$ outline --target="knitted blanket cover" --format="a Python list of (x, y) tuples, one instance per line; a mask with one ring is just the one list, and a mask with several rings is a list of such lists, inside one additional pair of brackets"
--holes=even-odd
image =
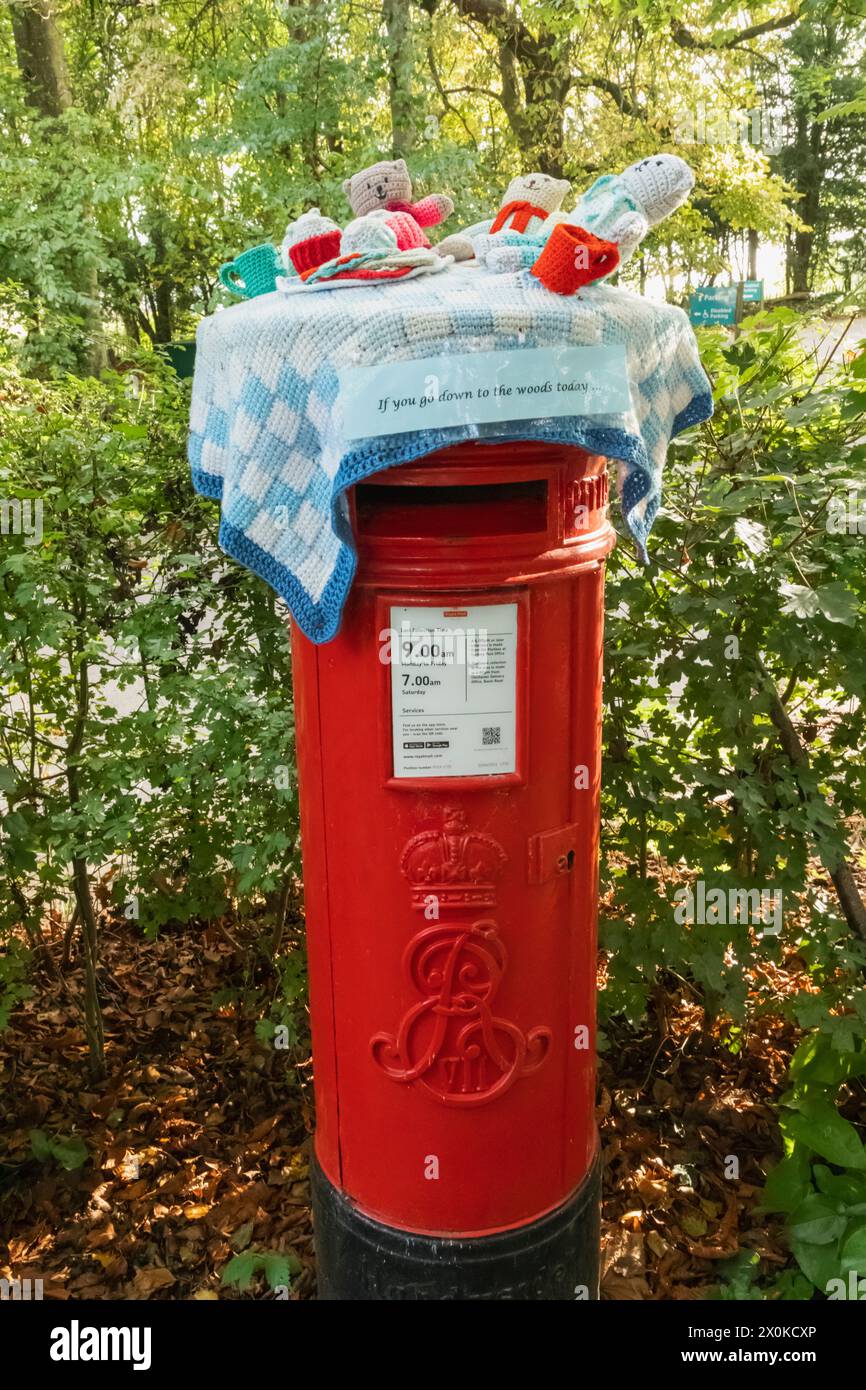
[[(616, 460), (623, 517), (645, 563), (647, 537), (660, 504), (662, 471), (671, 437), (712, 415), (712, 396), (686, 313), (601, 283), (572, 296), (553, 295), (526, 271), (495, 275), (477, 267), (453, 266), (446, 273), (387, 285), (360, 285), (350, 294), (270, 293), (205, 318), (198, 327), (188, 451), (195, 490), (221, 503), (220, 548), (266, 580), (287, 604), (299, 627), (315, 643), (327, 642), (336, 635), (357, 564), (345, 492), (365, 477), (470, 439), (544, 441), (574, 445)], [(564, 416), (439, 428), (354, 440), (341, 438), (338, 372), (347, 368), (460, 353), (617, 344), (625, 348), (631, 410), (619, 415)]]

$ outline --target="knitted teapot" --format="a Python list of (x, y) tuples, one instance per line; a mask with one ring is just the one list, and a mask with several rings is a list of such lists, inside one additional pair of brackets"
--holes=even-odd
[(340, 254), (341, 238), (340, 227), (330, 219), (323, 217), (317, 207), (309, 210), (287, 226), (281, 248), (283, 263), (290, 276), (294, 272), (300, 274), (313, 269)]

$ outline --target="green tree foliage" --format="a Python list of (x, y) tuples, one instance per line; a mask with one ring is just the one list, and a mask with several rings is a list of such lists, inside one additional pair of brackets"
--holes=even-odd
[(818, 855), (836, 884), (836, 913), (825, 891), (814, 897), (810, 949), (828, 975), (842, 958), (853, 971), (865, 960), (866, 923), (851, 892), (842, 822), (866, 806), (866, 785), (859, 753), (866, 740), (862, 699), (866, 676), (861, 626), (866, 603), (865, 509), (862, 504), (866, 355), (861, 354), (847, 371), (820, 370), (799, 341), (800, 318), (789, 309), (754, 318), (732, 344), (719, 329), (704, 332), (704, 359), (715, 377), (716, 415), (711, 423), (675, 446), (666, 480), (664, 512), (657, 522), (650, 582), (625, 547), (614, 553), (608, 590), (609, 630), (606, 679), (608, 760), (605, 779), (610, 849), (622, 848), (628, 871), (613, 870), (619, 900), (629, 905), (628, 921), (607, 928), (613, 952), (611, 1008), (640, 1012), (659, 961), (678, 971), (686, 964), (709, 1000), (736, 1016), (744, 1007), (744, 971), (757, 942), (745, 923), (676, 924), (672, 890), (646, 869), (655, 852), (723, 890), (772, 885), (795, 910), (811, 856)]
[(863, 118), (854, 99), (864, 83), (863, 16), (832, 1), (763, 4), (749, 26), (732, 3), (646, 3), (642, 0), (512, 5), (505, 0), (400, 0), (364, 9), (341, 0), (164, 0), (160, 3), (16, 0), (0, 7), (0, 314), (26, 337), (31, 367), (65, 371), (93, 360), (99, 322), (130, 340), (162, 343), (189, 334), (199, 316), (225, 295), (216, 288), (218, 264), (255, 240), (280, 237), (287, 221), (312, 203), (345, 220), (342, 180), (357, 168), (396, 149), (410, 157), (419, 188), (451, 191), (457, 204), (453, 227), (489, 213), (513, 172), (536, 166), (566, 175), (579, 192), (593, 177), (659, 147), (679, 151), (694, 165), (699, 183), (694, 200), (653, 235), (627, 277), (632, 283), (655, 271), (697, 282), (726, 273), (748, 239), (788, 240), (795, 283), (820, 286), (850, 253), (851, 231), (862, 221)]
[(837, 1108), (837, 1099), (844, 1105), (866, 1074), (866, 1052), (863, 1047), (866, 1013), (861, 1001), (857, 1024), (828, 1036), (824, 1031), (809, 1035), (799, 1047), (791, 1064), (791, 1086), (784, 1099), (782, 1126), (785, 1142), (785, 1157), (770, 1174), (764, 1198), (767, 1210), (786, 1213), (792, 1252), (811, 1292), (811, 1286), (834, 1299), (862, 1298), (860, 1281), (866, 1258), (866, 1148), (857, 1129)]
[[(33, 945), (48, 907), (69, 902), (84, 930), (90, 989), (89, 1034), (95, 1059), (99, 1053), (94, 891), (149, 932), (168, 922), (214, 917), (260, 893), (279, 895), (296, 863), (296, 809), (288, 638), (276, 601), (266, 586), (224, 557), (217, 547), (213, 507), (192, 495), (184, 451), (188, 395), (158, 359), (148, 359), (140, 373), (94, 381), (26, 388), (7, 365), (0, 414), (0, 498), (32, 500), (29, 528), (9, 526), (0, 547), (0, 791), (0, 936), (24, 924)], [(4, 987), (16, 998), (23, 988), (18, 951), (0, 974), (0, 1008)]]
[[(863, 762), (866, 661), (862, 635), (866, 604), (866, 351), (845, 368), (826, 364), (802, 346), (802, 320), (788, 309), (751, 319), (733, 342), (720, 330), (705, 330), (702, 353), (715, 381), (716, 417), (673, 448), (649, 577), (638, 569), (625, 546), (613, 553), (608, 590), (604, 795), (606, 878), (617, 912), (603, 923), (601, 940), (611, 955), (602, 1012), (641, 1019), (660, 967), (698, 993), (708, 1021), (721, 1019), (731, 1047), (738, 1048), (741, 1023), (770, 1003), (756, 984), (765, 965), (793, 949), (807, 964), (814, 992), (795, 996), (790, 1008), (807, 1035), (796, 1057), (781, 1119), (787, 1157), (769, 1181), (767, 1207), (788, 1214), (791, 1247), (801, 1273), (777, 1282), (772, 1296), (807, 1297), (856, 1268), (864, 1247), (863, 1143), (843, 1111), (863, 1073), (866, 1038), (866, 913), (855, 878), (866, 797)], [(701, 913), (683, 911), (683, 882), (719, 890), (724, 904)], [(772, 924), (745, 910), (749, 895), (780, 894)], [(751, 1296), (753, 1270), (736, 1269), (728, 1296)]]

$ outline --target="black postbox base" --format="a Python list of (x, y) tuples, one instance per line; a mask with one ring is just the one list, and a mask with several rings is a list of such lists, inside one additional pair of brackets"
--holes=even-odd
[(510, 1231), (474, 1238), (445, 1238), (409, 1233), (379, 1223), (362, 1214), (327, 1178), (314, 1158), (311, 1173), (319, 1299), (343, 1301), (505, 1300), (530, 1301), (594, 1299), (598, 1297), (600, 1230), (601, 1169), (598, 1159), (581, 1187), (559, 1208), (536, 1221)]

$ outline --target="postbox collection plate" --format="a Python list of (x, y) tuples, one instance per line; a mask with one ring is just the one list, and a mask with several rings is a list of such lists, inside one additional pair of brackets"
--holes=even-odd
[(395, 778), (493, 776), (515, 773), (517, 766), (517, 659), (518, 603), (499, 603), (494, 605), (452, 606), (391, 606), (390, 615), (392, 637), (391, 695), (393, 769)]

